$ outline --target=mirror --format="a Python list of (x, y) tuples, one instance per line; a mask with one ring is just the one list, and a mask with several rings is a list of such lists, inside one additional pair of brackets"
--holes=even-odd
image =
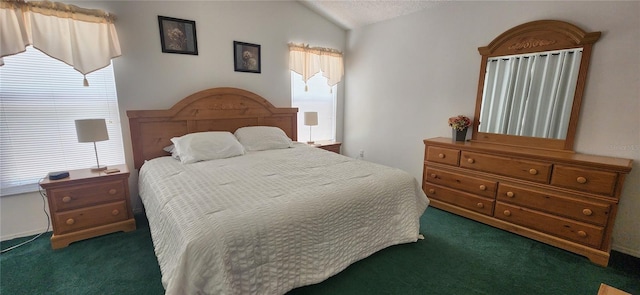
[(527, 23), (508, 30), (496, 38), (487, 46), (478, 48), (482, 56), (472, 140), (550, 149), (572, 150), (592, 46), (599, 38), (600, 32), (587, 33), (573, 25), (562, 21), (544, 20)]
[(559, 139), (565, 139), (573, 102), (582, 53), (582, 48), (507, 56), (488, 58), (479, 120), (479, 132), (497, 133), (501, 134)]

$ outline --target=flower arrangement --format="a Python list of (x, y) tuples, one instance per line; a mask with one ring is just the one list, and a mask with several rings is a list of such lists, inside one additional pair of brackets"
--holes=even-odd
[(471, 126), (472, 122), (469, 118), (463, 115), (459, 115), (455, 117), (450, 117), (448, 120), (448, 124), (454, 129), (460, 131), (464, 130), (470, 126)]

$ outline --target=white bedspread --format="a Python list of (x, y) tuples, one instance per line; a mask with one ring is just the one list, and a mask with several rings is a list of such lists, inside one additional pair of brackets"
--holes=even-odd
[(163, 157), (146, 162), (140, 171), (139, 188), (149, 222), (155, 250), (162, 274), (162, 282), (168, 294), (282, 294), (294, 288), (320, 282), (344, 269), (351, 264), (391, 245), (417, 241), (419, 234), (419, 218), (429, 203), (418, 182), (409, 174), (400, 170), (346, 157), (305, 145), (294, 148), (256, 152), (237, 157), (184, 165), (170, 157)]

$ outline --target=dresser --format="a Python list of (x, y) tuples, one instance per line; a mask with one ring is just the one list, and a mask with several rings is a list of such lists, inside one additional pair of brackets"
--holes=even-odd
[(51, 241), (53, 249), (63, 248), (73, 242), (119, 231), (134, 231), (136, 227), (131, 208), (128, 182), (129, 172), (126, 165), (114, 165), (107, 168), (117, 169), (121, 171), (107, 174), (103, 171), (93, 171), (89, 169), (83, 169), (69, 171), (69, 177), (57, 180), (45, 179), (39, 183), (46, 191), (53, 230)]
[(449, 138), (434, 138), (424, 140), (425, 148), (423, 178), (423, 189), (431, 201), (431, 206), (585, 256), (598, 265), (607, 266), (610, 255), (612, 230), (625, 177), (631, 170), (633, 160), (582, 154), (564, 151), (545, 150), (475, 141), (457, 142)]

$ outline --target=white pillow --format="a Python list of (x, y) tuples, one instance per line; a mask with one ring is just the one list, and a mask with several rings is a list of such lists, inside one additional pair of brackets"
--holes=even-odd
[(294, 142), (287, 136), (283, 130), (277, 127), (263, 126), (251, 126), (249, 127), (244, 127), (237, 129), (234, 135), (247, 151), (255, 151), (275, 149), (282, 149), (292, 147)]
[(177, 155), (183, 164), (194, 163), (200, 161), (219, 159), (242, 155), (244, 154), (244, 148), (230, 132), (221, 132), (213, 131), (211, 132), (201, 132), (188, 134), (180, 137), (175, 137), (171, 139), (175, 149), (172, 155)]
[(175, 152), (175, 147), (172, 143), (172, 145), (167, 146), (163, 148), (164, 151), (168, 153), (172, 153)]
[(163, 149), (165, 152), (170, 153), (173, 158), (177, 160), (181, 160), (180, 159), (177, 153), (174, 145), (173, 144), (171, 145), (163, 148)]
[(178, 156), (178, 151), (177, 153), (176, 148), (173, 144), (169, 146), (165, 146), (162, 150), (163, 150), (166, 152), (171, 154), (171, 157), (179, 161), (180, 161), (180, 156)]

